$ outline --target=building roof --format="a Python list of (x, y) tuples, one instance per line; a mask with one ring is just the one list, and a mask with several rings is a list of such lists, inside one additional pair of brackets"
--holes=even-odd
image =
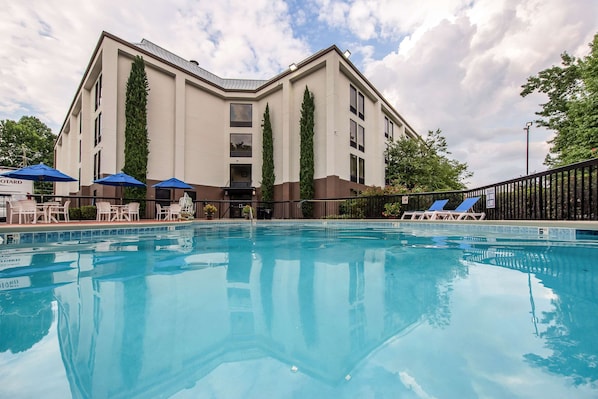
[(134, 43), (135, 46), (145, 51), (154, 55), (159, 58), (167, 61), (183, 69), (224, 89), (231, 90), (255, 90), (261, 86), (268, 82), (268, 80), (231, 79), (222, 78), (198, 66), (195, 62), (183, 59), (175, 54), (168, 51), (146, 39), (142, 39), (141, 43)]

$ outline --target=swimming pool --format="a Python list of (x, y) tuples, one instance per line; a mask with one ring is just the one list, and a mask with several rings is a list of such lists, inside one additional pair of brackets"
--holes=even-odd
[(0, 397), (89, 398), (493, 398), (595, 398), (598, 394), (598, 242), (591, 235), (584, 239), (550, 237), (557, 231), (532, 233), (536, 230), (406, 223), (317, 223), (199, 224), (179, 229), (90, 236), (41, 243), (29, 242), (0, 246)]

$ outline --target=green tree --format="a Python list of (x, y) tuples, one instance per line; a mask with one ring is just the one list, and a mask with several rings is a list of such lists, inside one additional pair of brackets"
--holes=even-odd
[[(145, 70), (145, 64), (142, 57), (136, 56), (133, 62), (130, 74), (127, 82), (126, 91), (125, 116), (126, 117), (125, 136), (125, 163), (122, 171), (145, 183), (147, 180), (147, 167), (149, 151), (149, 141), (147, 129), (147, 98), (149, 90), (149, 86), (147, 76)], [(127, 188), (125, 191), (125, 197), (135, 199), (145, 199), (146, 195), (146, 187), (140, 188)]]
[(552, 66), (527, 79), (527, 83), (523, 85), (521, 95), (524, 97), (535, 92), (546, 94), (548, 98), (547, 102), (540, 105), (542, 110), (535, 113), (541, 118), (536, 121), (538, 126), (545, 127), (556, 132), (555, 137), (549, 142), (551, 146), (550, 151), (545, 160), (545, 164), (552, 168), (580, 161), (598, 156), (596, 149), (598, 145), (598, 33), (590, 44), (590, 54), (582, 59), (576, 59), (565, 52), (561, 56), (561, 66)]
[(56, 137), (49, 128), (36, 117), (28, 116), (23, 116), (18, 122), (7, 120), (0, 121), (0, 166), (19, 167), (37, 164), (41, 162), (50, 166), (54, 166), (54, 155), (53, 148)]
[(466, 163), (462, 163), (448, 157), (449, 153), (446, 140), (438, 129), (434, 132), (429, 130), (426, 140), (422, 140), (403, 137), (389, 143), (386, 154), (388, 160), (387, 173), (387, 178), (391, 181), (393, 186), (402, 186), (411, 191), (424, 191), (457, 190), (465, 188), (464, 180), (472, 176)]
[[(314, 171), (314, 147), (313, 143), (314, 131), (314, 114), (315, 108), (314, 97), (306, 85), (301, 107), (300, 132), (300, 200), (309, 200), (313, 199), (315, 194)], [(309, 202), (303, 202), (302, 207), (303, 217), (308, 218), (313, 217), (313, 203)]]
[(274, 198), (274, 185), (275, 179), (273, 151), (273, 135), (269, 112), (269, 106), (267, 103), (263, 118), (262, 132), (262, 143), (263, 147), (262, 154), (262, 182), (261, 186), (262, 202), (271, 203)]

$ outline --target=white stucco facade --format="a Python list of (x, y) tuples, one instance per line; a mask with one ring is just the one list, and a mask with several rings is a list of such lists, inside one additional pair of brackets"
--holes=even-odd
[[(339, 50), (336, 46), (323, 50), (297, 64), (297, 69), (285, 71), (269, 80), (223, 79), (202, 69), (195, 62), (185, 60), (145, 40), (134, 45), (104, 31), (101, 36), (59, 134), (55, 148), (55, 164), (58, 169), (79, 178), (79, 182), (57, 185), (58, 194), (104, 195), (110, 189), (93, 183), (94, 179), (118, 172), (124, 167), (126, 85), (134, 56), (143, 56), (149, 84), (147, 119), (149, 140), (148, 181), (148, 198), (153, 198), (152, 183), (174, 177), (191, 184), (206, 199), (225, 199), (229, 194), (225, 188), (240, 183), (244, 187), (259, 190), (261, 184), (262, 148), (262, 121), (265, 108), (269, 106), (274, 142), (275, 200), (298, 200), (301, 106), (306, 85), (313, 94), (315, 102), (314, 157), (314, 175), (316, 182), (316, 198), (344, 197), (367, 186), (385, 186), (384, 152), (388, 136), (407, 135), (417, 137), (415, 132), (401, 116)], [(249, 120), (235, 126), (231, 121), (231, 104), (245, 111), (250, 109)], [(233, 136), (251, 141), (250, 149), (241, 154), (231, 151)], [(358, 106), (351, 108), (351, 93), (357, 94)], [(385, 134), (390, 123), (394, 130)], [(242, 182), (235, 181), (241, 175)]]

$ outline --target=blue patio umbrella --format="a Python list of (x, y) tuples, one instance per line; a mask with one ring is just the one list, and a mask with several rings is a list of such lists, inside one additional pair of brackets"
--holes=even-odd
[(193, 189), (193, 187), (186, 183), (174, 177), (156, 184), (155, 184), (151, 186), (155, 188), (172, 189), (189, 189), (187, 190)]
[(99, 184), (112, 186), (127, 187), (144, 187), (147, 185), (142, 182), (127, 174), (121, 172), (116, 174), (110, 175), (100, 179), (94, 180), (94, 182)]
[[(119, 173), (110, 175), (100, 179), (94, 180), (94, 183), (111, 186), (122, 187), (145, 187), (147, 185), (128, 174), (121, 172)], [(122, 188), (121, 189), (121, 204), (123, 199), (122, 196)]]
[(8, 172), (2, 173), (1, 176), (24, 180), (29, 180), (41, 182), (68, 182), (77, 181), (77, 180), (53, 168), (42, 163), (25, 167), (20, 169)]
[[(155, 184), (151, 186), (155, 188), (168, 189), (184, 189), (191, 190), (194, 188), (193, 187), (186, 183), (174, 177), (167, 180)], [(171, 198), (172, 196), (172, 191), (171, 193)]]

